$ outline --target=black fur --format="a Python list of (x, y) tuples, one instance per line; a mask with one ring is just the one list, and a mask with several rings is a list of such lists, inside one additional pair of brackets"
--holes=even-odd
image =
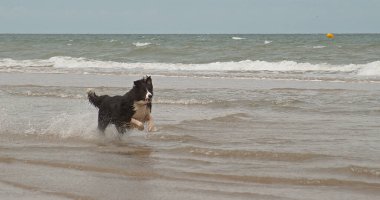
[(88, 98), (91, 104), (98, 108), (99, 108), (98, 117), (98, 129), (103, 133), (107, 127), (110, 123), (115, 125), (119, 133), (124, 133), (128, 129), (132, 128), (131, 121), (132, 118), (135, 113), (134, 108), (134, 103), (138, 101), (145, 101), (147, 89), (152, 95), (148, 98), (147, 105), (151, 112), (152, 105), (151, 100), (153, 96), (153, 86), (151, 77), (148, 76), (134, 82), (134, 85), (132, 89), (122, 96), (112, 96), (104, 95), (100, 96), (96, 95), (94, 91), (88, 91)]

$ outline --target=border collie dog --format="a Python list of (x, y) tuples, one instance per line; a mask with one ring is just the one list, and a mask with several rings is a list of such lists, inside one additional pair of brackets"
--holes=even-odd
[(97, 96), (93, 90), (88, 91), (88, 96), (89, 102), (99, 109), (98, 116), (98, 129), (103, 133), (109, 124), (114, 124), (118, 132), (122, 134), (126, 132), (127, 129), (137, 128), (140, 130), (144, 130), (144, 123), (147, 122), (148, 130), (149, 132), (156, 131), (151, 114), (152, 107), (153, 87), (152, 80), (150, 76), (145, 76), (144, 78), (135, 81), (132, 89), (122, 96), (114, 96), (112, 97), (107, 95)]

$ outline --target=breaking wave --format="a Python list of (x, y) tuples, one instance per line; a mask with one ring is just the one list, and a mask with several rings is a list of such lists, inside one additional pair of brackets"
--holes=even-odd
[(234, 40), (243, 40), (247, 38), (237, 37), (235, 36), (231, 38)]
[(256, 60), (254, 61), (250, 60), (221, 62), (217, 62), (197, 64), (169, 63), (153, 63), (104, 61), (84, 58), (66, 57), (59, 56), (46, 59), (20, 60), (16, 60), (8, 58), (0, 59), (0, 71), (5, 71), (9, 72), (13, 71), (22, 72), (28, 72), (32, 68), (37, 68), (41, 72), (49, 72), (53, 70), (71, 70), (75, 69), (82, 70), (86, 70), (90, 69), (100, 71), (105, 70), (108, 72), (114, 70), (130, 70), (171, 71), (183, 71), (206, 72), (279, 72), (290, 73), (294, 72), (298, 73), (307, 72), (319, 73), (323, 74), (346, 73), (353, 75), (364, 76), (380, 76), (380, 61), (376, 61), (364, 64), (356, 64), (336, 65), (324, 63), (315, 64), (307, 63), (308, 62), (303, 63), (292, 61), (287, 61), (271, 62)]
[(142, 47), (151, 45), (153, 43), (145, 42), (136, 42), (132, 44), (137, 47)]
[(269, 44), (273, 42), (269, 40), (265, 40), (264, 43), (265, 44)]
[(326, 48), (326, 46), (320, 45), (316, 46), (311, 47), (314, 49), (319, 49)]

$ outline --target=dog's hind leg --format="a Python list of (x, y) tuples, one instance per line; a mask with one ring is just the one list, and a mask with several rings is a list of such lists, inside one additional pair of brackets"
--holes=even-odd
[(105, 130), (109, 124), (109, 122), (107, 121), (98, 121), (98, 130), (102, 132), (103, 134)]
[(110, 122), (110, 118), (104, 115), (102, 115), (99, 111), (98, 120), (98, 130), (102, 132), (103, 134), (105, 130), (106, 129)]
[(122, 126), (116, 126), (116, 128), (119, 134), (124, 134), (126, 132), (126, 128)]
[(121, 123), (116, 123), (115, 126), (117, 130), (119, 133), (119, 134), (123, 134), (127, 131), (126, 130), (130, 128), (130, 124), (129, 123), (125, 123), (119, 122)]

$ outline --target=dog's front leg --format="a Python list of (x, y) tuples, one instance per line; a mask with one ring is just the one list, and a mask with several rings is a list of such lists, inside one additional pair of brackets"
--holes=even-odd
[(131, 118), (131, 123), (141, 131), (144, 130), (144, 124), (141, 122), (133, 118)]
[(157, 130), (154, 124), (152, 116), (149, 114), (147, 118), (148, 133), (149, 132), (153, 132), (157, 131)]

